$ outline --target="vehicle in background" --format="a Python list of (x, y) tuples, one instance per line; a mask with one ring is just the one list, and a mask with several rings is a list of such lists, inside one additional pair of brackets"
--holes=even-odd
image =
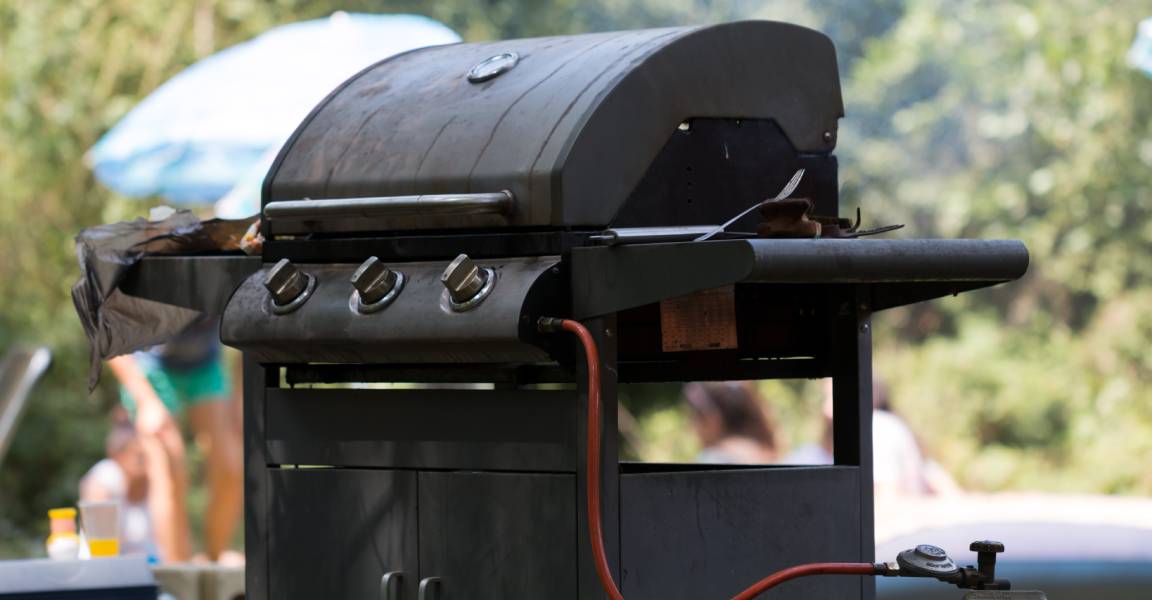
[[(898, 498), (876, 503), (877, 561), (890, 561), (902, 550), (926, 543), (944, 548), (959, 564), (975, 564), (975, 553), (969, 552), (969, 543), (980, 538), (1003, 542), (1006, 551), (997, 560), (997, 575), (1012, 582), (1012, 589), (1036, 589), (1045, 592), (1049, 598), (1090, 598), (1094, 600), (1133, 600), (1149, 598), (1152, 590), (1152, 499), (1128, 497), (1008, 493), (1004, 494), (967, 494), (930, 498)], [(877, 579), (877, 597), (882, 600), (958, 600), (964, 591), (931, 579)]]

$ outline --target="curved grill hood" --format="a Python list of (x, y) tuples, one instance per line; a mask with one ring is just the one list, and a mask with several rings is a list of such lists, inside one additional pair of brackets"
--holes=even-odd
[[(288, 140), (264, 182), (263, 201), (511, 192), (515, 201), (503, 214), (433, 214), (374, 217), (370, 227), (376, 231), (508, 227), (598, 227), (609, 226), (679, 125), (686, 120), (716, 118), (773, 121), (798, 155), (828, 155), (835, 145), (837, 121), (843, 114), (834, 47), (825, 35), (792, 24), (752, 21), (708, 26), (619, 32), (430, 47), (387, 59), (354, 76), (323, 101)], [(469, 69), (488, 58), (507, 52), (520, 54), (517, 66), (481, 84), (467, 81)], [(715, 223), (745, 206), (746, 199), (715, 198)]]

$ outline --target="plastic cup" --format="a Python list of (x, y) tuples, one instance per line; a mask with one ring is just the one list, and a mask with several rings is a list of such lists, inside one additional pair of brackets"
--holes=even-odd
[(81, 501), (79, 507), (85, 536), (91, 557), (100, 557), (117, 556), (119, 552), (120, 506), (118, 502), (112, 501)]

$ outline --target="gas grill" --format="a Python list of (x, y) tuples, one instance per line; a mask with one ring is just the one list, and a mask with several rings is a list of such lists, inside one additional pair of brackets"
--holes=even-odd
[[(607, 570), (627, 598), (728, 598), (774, 570), (802, 562), (873, 562), (871, 458), (871, 313), (1014, 280), (1027, 270), (1028, 252), (1018, 241), (758, 237), (765, 206), (715, 231), (744, 210), (776, 195), (802, 169), (791, 198), (806, 199), (804, 232), (853, 231), (841, 218), (834, 148), (843, 111), (834, 47), (823, 34), (781, 22), (741, 23), (439, 46), (401, 54), (366, 69), (329, 94), (285, 144), (263, 184), (260, 256), (147, 256), (121, 287), (126, 293), (222, 315), (221, 337), (244, 354), (247, 593), (249, 598), (603, 598), (594, 527), (601, 529)], [(834, 378), (834, 466), (739, 466), (636, 464), (618, 460), (616, 387), (631, 382)], [(778, 589), (773, 598), (873, 598), (872, 577), (805, 578)], [(573, 322), (588, 332), (596, 358), (576, 341)]]

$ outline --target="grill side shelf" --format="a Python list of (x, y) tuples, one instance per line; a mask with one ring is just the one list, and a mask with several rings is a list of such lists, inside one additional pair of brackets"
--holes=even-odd
[(1026, 247), (1018, 240), (892, 240), (756, 239), (666, 243), (629, 246), (576, 248), (572, 251), (573, 301), (575, 318), (585, 318), (615, 312), (730, 284), (863, 284), (871, 287), (876, 311), (1008, 282), (1020, 278), (1027, 270), (1029, 259)]
[(127, 295), (193, 310), (212, 315), (223, 314), (225, 305), (236, 288), (248, 277), (260, 269), (262, 259), (258, 256), (146, 256), (130, 269), (118, 288)]

